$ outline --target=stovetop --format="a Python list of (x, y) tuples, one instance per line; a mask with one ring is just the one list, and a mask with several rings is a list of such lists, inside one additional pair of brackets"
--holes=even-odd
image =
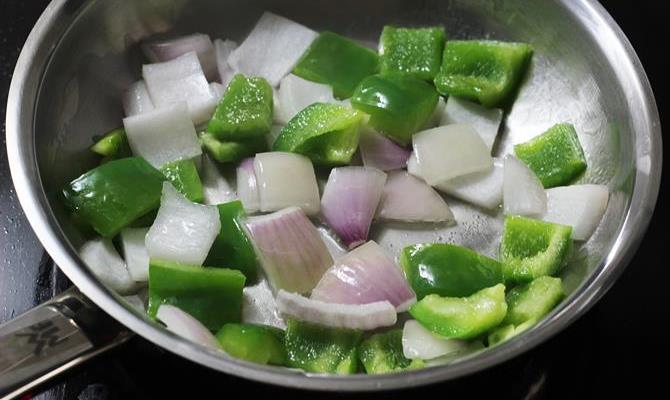
[[(437, 394), (441, 397), (460, 398), (477, 398), (494, 395), (498, 398), (525, 399), (603, 397), (633, 390), (640, 396), (665, 392), (662, 388), (667, 340), (663, 327), (669, 323), (668, 266), (663, 260), (662, 239), (665, 235), (661, 214), (666, 196), (662, 191), (655, 216), (646, 237), (634, 259), (610, 292), (587, 314), (566, 330), (537, 348), (506, 363), (470, 377), (418, 389), (354, 396), (364, 398), (399, 398)], [(330, 398), (344, 395), (305, 392), (274, 387), (221, 374), (184, 360), (136, 336), (127, 344), (96, 359), (59, 378), (25, 398), (52, 400), (197, 398), (242, 393), (264, 396), (289, 396), (297, 398)], [(5, 149), (4, 116), (10, 79), (21, 47), (34, 23), (48, 2), (44, 0), (0, 0), (0, 119), (2, 123), (2, 148), (0, 152), (0, 322), (5, 321), (46, 300), (71, 285), (65, 276), (56, 268), (35, 237), (21, 210), (12, 186)], [(670, 65), (663, 48), (663, 38), (668, 38), (666, 15), (656, 2), (602, 1), (623, 28), (639, 54), (655, 90), (660, 111), (670, 97), (665, 92)]]

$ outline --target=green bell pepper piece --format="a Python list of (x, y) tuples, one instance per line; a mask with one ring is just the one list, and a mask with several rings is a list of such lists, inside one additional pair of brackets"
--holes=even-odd
[(160, 168), (161, 171), (177, 190), (186, 196), (190, 201), (197, 202), (202, 202), (204, 197), (203, 192), (203, 187), (194, 161), (189, 159), (190, 160), (181, 160), (168, 163), (164, 165)]
[(513, 146), (516, 156), (522, 161), (527, 164), (540, 180), (545, 188), (567, 185), (580, 175), (586, 170), (587, 165), (584, 153), (573, 125), (565, 123), (555, 125), (544, 133), (524, 143)]
[(441, 297), (437, 295), (428, 295), (411, 307), (409, 312), (418, 322), (431, 331), (444, 337), (460, 339), (472, 339), (486, 332), (500, 324), (504, 320), (507, 310), (507, 305), (505, 301), (505, 287), (502, 283), (492, 287), (484, 289), (468, 297)]
[(441, 27), (419, 28), (402, 28), (390, 26), (385, 26), (380, 39), (381, 67), (381, 73), (399, 73), (425, 80), (432, 80), (438, 72), (440, 68), (446, 37), (445, 30)]
[(269, 132), (272, 125), (273, 101), (273, 93), (272, 88), (264, 78), (251, 77), (247, 78), (243, 74), (238, 74), (233, 77), (217, 107), (212, 118), (206, 130), (220, 140), (233, 141), (262, 137)]
[(117, 128), (106, 133), (103, 137), (98, 139), (90, 149), (95, 153), (104, 157), (115, 158), (122, 156), (128, 156), (131, 154), (126, 135), (125, 128)]
[(285, 365), (287, 357), (284, 342), (284, 332), (277, 328), (269, 326), (252, 324), (228, 323), (221, 328), (216, 335), (219, 342), (224, 351), (233, 357), (260, 364)]
[(358, 146), (360, 135), (360, 126), (363, 119), (363, 114), (349, 108), (335, 104), (319, 103), (314, 103), (301, 111), (283, 128), (273, 144), (273, 151), (282, 151), (302, 154), (311, 159), (314, 164), (327, 166), (340, 165), (349, 163)]
[(71, 182), (63, 189), (63, 193), (66, 206), (76, 215), (76, 220), (88, 222), (101, 236), (109, 238), (115, 236), (119, 231), (150, 211), (159, 206), (163, 182), (165, 178), (161, 172), (157, 170), (142, 158), (132, 157), (110, 161), (87, 172)]
[(419, 300), (428, 295), (433, 294), (449, 297), (465, 297), (485, 288), (490, 287), (503, 282), (502, 264), (496, 260), (479, 254), (467, 248), (449, 244), (419, 244), (405, 247), (402, 252), (400, 258), (400, 263), (406, 277), (416, 294)]
[(285, 337), (285, 343), (288, 359), (288, 366), (302, 369), (308, 372), (343, 374), (352, 374), (356, 372), (358, 364), (357, 347), (362, 338), (362, 332), (357, 330), (331, 328), (300, 321), (288, 319)]
[(503, 275), (506, 282), (515, 283), (525, 283), (542, 276), (555, 274), (561, 268), (571, 249), (572, 243), (571, 237), (572, 227), (550, 223), (518, 216), (506, 216), (504, 225), (503, 235), (500, 247), (500, 258), (503, 263)]
[(371, 76), (363, 80), (357, 88), (351, 100), (352, 107), (370, 115), (369, 125), (402, 145), (410, 144), (412, 135), (423, 128), (432, 116), (439, 97), (433, 86), (420, 79), (392, 74)]
[(459, 97), (478, 102), (487, 107), (498, 107), (510, 102), (512, 97), (517, 90), (533, 52), (532, 46), (522, 43), (509, 43), (496, 41), (460, 40), (447, 42), (443, 53), (442, 66), (435, 78), (434, 82), (437, 89), (441, 94)]
[(178, 307), (191, 315), (214, 333), (226, 323), (239, 321), (241, 317), (242, 293), (245, 283), (245, 277), (240, 271), (221, 268), (206, 268), (152, 259), (149, 268), (149, 300), (147, 313), (154, 318), (161, 304), (169, 304)]
[(319, 35), (301, 57), (293, 70), (293, 74), (308, 80), (329, 85), (333, 88), (334, 95), (338, 98), (342, 99), (350, 97), (361, 80), (370, 75), (377, 73), (379, 69), (379, 57), (376, 52), (364, 47), (349, 39), (334, 33), (325, 31)]
[(242, 227), (241, 219), (247, 217), (242, 204), (239, 200), (217, 205), (219, 213), (221, 225), (221, 229), (212, 246), (204, 264), (214, 266), (223, 266), (241, 271), (245, 276), (248, 282), (253, 282), (257, 279), (258, 261), (252, 243)]
[(234, 141), (221, 141), (212, 134), (208, 132), (202, 132), (199, 137), (202, 146), (209, 155), (218, 162), (225, 163), (236, 163), (245, 158), (254, 156), (257, 153), (266, 151), (267, 147), (267, 139), (263, 137), (254, 138), (246, 140)]
[(418, 369), (425, 366), (424, 360), (411, 360), (404, 357), (402, 345), (402, 329), (395, 329), (387, 332), (375, 334), (370, 337), (361, 343), (358, 351), (360, 360), (368, 374), (380, 374), (396, 372), (409, 369)]
[(488, 343), (489, 347), (503, 342), (510, 339), (515, 336), (527, 330), (533, 326), (537, 321), (535, 320), (529, 320), (519, 325), (515, 326), (512, 324), (503, 325), (492, 330), (488, 337)]
[(510, 290), (506, 297), (508, 308), (508, 312), (504, 322), (515, 325), (519, 325), (530, 320), (538, 320), (551, 311), (565, 296), (561, 279), (547, 276), (542, 276), (524, 285), (518, 286)]

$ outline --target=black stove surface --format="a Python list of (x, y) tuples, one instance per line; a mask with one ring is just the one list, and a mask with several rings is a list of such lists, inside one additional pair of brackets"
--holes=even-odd
[[(612, 289), (591, 311), (559, 335), (530, 352), (484, 372), (459, 380), (418, 389), (354, 396), (364, 398), (400, 398), (437, 394), (441, 397), (460, 398), (478, 398), (488, 396), (517, 399), (572, 398), (617, 396), (634, 390), (639, 398), (664, 397), (662, 377), (667, 376), (667, 339), (664, 328), (670, 320), (670, 304), (667, 294), (670, 283), (662, 246), (665, 222), (661, 216), (667, 195), (661, 191), (654, 220), (636, 256)], [(48, 400), (200, 398), (247, 393), (252, 396), (289, 396), (297, 398), (336, 398), (345, 395), (296, 391), (266, 385), (217, 373), (180, 358), (136, 337), (124, 346), (78, 368), (25, 397)], [(46, 300), (70, 285), (66, 277), (56, 268), (35, 237), (20, 208), (10, 178), (5, 150), (4, 115), (11, 76), (21, 47), (34, 23), (48, 2), (44, 0), (0, 0), (0, 119), (2, 123), (2, 148), (0, 152), (0, 323), (9, 319)], [(661, 113), (668, 108), (667, 77), (670, 66), (664, 46), (668, 34), (665, 7), (656, 2), (602, 1), (629, 37), (644, 65), (654, 88)], [(670, 126), (666, 117), (664, 126)]]

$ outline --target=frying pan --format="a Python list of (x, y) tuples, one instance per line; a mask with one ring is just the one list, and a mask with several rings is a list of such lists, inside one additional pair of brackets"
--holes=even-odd
[[(133, 332), (168, 350), (213, 369), (254, 380), (291, 387), (326, 390), (380, 390), (414, 386), (457, 378), (493, 366), (531, 349), (562, 330), (590, 308), (610, 288), (634, 254), (651, 217), (659, 188), (662, 162), (661, 131), (654, 98), (642, 66), (628, 40), (603, 8), (595, 0), (337, 0), (266, 0), (162, 0), (140, 1), (108, 0), (53, 0), (34, 27), (20, 56), (11, 84), (7, 113), (7, 147), (13, 181), (25, 214), (48, 253), (78, 287), (0, 327), (0, 393), (11, 396), (126, 340)], [(513, 144), (527, 140), (559, 121), (573, 122), (580, 134), (590, 168), (580, 182), (606, 184), (612, 193), (603, 220), (590, 240), (577, 246), (562, 276), (569, 295), (557, 308), (532, 329), (496, 347), (443, 366), (380, 376), (324, 376), (239, 361), (179, 338), (134, 309), (95, 278), (78, 257), (76, 250), (83, 240), (68, 220), (57, 197), (62, 185), (95, 165), (96, 160), (87, 149), (93, 135), (121, 125), (120, 97), (125, 87), (138, 78), (142, 59), (138, 44), (149, 35), (202, 32), (241, 41), (264, 10), (273, 11), (318, 30), (332, 30), (374, 46), (384, 24), (445, 26), (450, 38), (488, 38), (529, 42), (536, 48), (533, 61), (517, 100), (507, 114), (494, 154), (510, 153)], [(400, 226), (376, 227), (371, 236), (396, 253), (403, 243), (445, 241), (463, 245), (492, 256), (496, 254), (502, 223), (501, 213), (487, 213), (449, 198), (458, 226), (433, 229), (410, 229)], [(119, 328), (105, 319), (106, 313), (121, 324)]]

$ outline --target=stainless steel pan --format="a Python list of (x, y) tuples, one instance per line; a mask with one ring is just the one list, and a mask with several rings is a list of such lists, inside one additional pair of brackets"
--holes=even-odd
[[(189, 0), (124, 1), (120, 0), (53, 0), (34, 28), (20, 56), (12, 82), (7, 109), (7, 146), (13, 180), (24, 211), (46, 250), (85, 296), (125, 327), (164, 348), (203, 365), (230, 374), (279, 385), (326, 390), (375, 390), (414, 386), (456, 378), (495, 365), (528, 350), (564, 329), (592, 306), (613, 284), (635, 252), (652, 214), (659, 187), (662, 161), (660, 125), (653, 95), (640, 62), (622, 32), (597, 2), (592, 0), (364, 0), (297, 0), (291, 1), (231, 0), (223, 1)], [(422, 25), (443, 24), (452, 38), (496, 38), (529, 42), (537, 49), (531, 71), (504, 125), (504, 129), (495, 151), (500, 154), (508, 153), (512, 145), (534, 136), (555, 122), (568, 121), (576, 124), (590, 164), (584, 182), (607, 184), (612, 193), (605, 217), (592, 239), (577, 248), (563, 276), (570, 295), (559, 307), (533, 329), (504, 344), (446, 366), (381, 376), (308, 376), (298, 372), (237, 361), (192, 344), (172, 334), (134, 310), (95, 279), (75, 253), (81, 239), (65, 217), (56, 196), (63, 184), (94, 165), (94, 158), (87, 150), (92, 136), (121, 124), (120, 94), (127, 85), (137, 79), (142, 61), (137, 45), (144, 37), (163, 32), (206, 32), (213, 36), (242, 40), (263, 10), (274, 11), (319, 30), (328, 29), (374, 44), (384, 24)], [(63, 363), (73, 365), (127, 337), (122, 333), (100, 343), (88, 330), (92, 323), (81, 315), (94, 315), (96, 308), (76, 293), (71, 293), (0, 328), (0, 390), (10, 390)], [(465, 245), (491, 255), (495, 255), (502, 219), (450, 199), (459, 226), (434, 230), (404, 230), (396, 226), (372, 232), (387, 248), (398, 249), (402, 243), (441, 240)]]

